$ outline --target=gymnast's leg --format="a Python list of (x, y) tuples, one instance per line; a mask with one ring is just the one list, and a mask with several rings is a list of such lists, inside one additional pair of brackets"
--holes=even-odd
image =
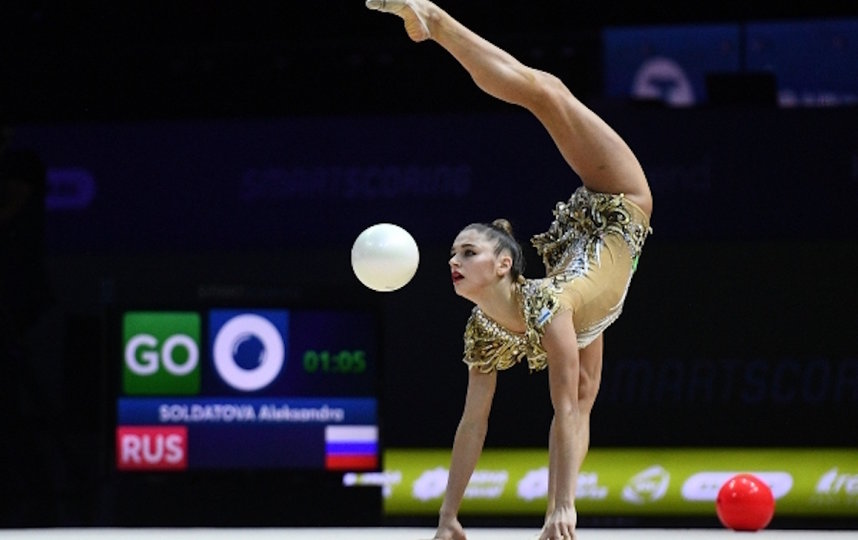
[(479, 88), (497, 99), (524, 107), (536, 116), (547, 130), (563, 156), (585, 185), (594, 191), (610, 193), (624, 193), (649, 214), (651, 210), (651, 195), (642, 168), (630, 148), (610, 126), (577, 99), (560, 79), (549, 73), (526, 66), (508, 53), (471, 31), (429, 0), (368, 0), (367, 5), (371, 8), (394, 13), (403, 18), (409, 37), (416, 41), (433, 40), (443, 47), (466, 69)]

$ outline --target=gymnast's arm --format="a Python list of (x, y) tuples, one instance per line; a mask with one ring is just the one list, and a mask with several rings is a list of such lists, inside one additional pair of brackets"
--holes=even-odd
[(458, 513), (467, 485), (479, 459), (487, 433), (489, 416), (496, 387), (497, 371), (483, 373), (473, 367), (469, 372), (469, 381), (463, 413), (456, 431), (452, 451), (451, 462), (447, 486), (440, 514), (439, 531), (449, 524), (456, 522)]
[(578, 386), (580, 382), (580, 355), (574, 330), (571, 310), (566, 310), (557, 314), (546, 326), (542, 342), (547, 354), (550, 395), (554, 413), (553, 427), (551, 434), (551, 467), (555, 481), (553, 501), (541, 538), (573, 537), (576, 524), (575, 505), (575, 492), (577, 479), (576, 462), (577, 462), (575, 437), (580, 435), (581, 415), (579, 405)]

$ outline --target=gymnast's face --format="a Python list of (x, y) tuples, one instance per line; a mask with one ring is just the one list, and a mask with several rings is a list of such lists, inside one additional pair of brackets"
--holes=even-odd
[(482, 292), (490, 286), (498, 283), (508, 274), (511, 263), (511, 258), (508, 253), (503, 252), (499, 254), (495, 253), (497, 246), (496, 242), (490, 239), (484, 234), (474, 229), (463, 229), (454, 241), (449, 262), (454, 288), (457, 294), (476, 302)]

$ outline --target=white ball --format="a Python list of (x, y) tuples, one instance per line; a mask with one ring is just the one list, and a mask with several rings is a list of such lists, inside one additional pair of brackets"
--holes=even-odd
[(381, 223), (368, 227), (358, 236), (353, 245), (351, 255), (352, 268), (356, 276), (364, 285), (373, 290), (383, 292), (398, 290), (408, 283), (415, 275), (419, 262), (419, 250), (413, 237), (404, 229), (391, 223)]

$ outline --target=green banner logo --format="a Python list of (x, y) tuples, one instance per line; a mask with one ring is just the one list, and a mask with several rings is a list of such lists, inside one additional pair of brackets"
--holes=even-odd
[[(853, 516), (858, 514), (858, 449), (619, 449), (595, 448), (589, 454), (578, 480), (576, 502), (579, 511), (595, 515), (661, 515), (714, 516), (717, 492), (732, 477), (740, 473), (753, 473), (771, 487), (776, 503), (776, 515), (817, 517), (834, 516)], [(544, 515), (548, 486), (547, 451), (522, 449), (486, 449), (467, 487), (461, 509), (462, 515)], [(385, 472), (370, 476), (348, 476), (349, 485), (378, 483), (383, 486), (385, 514), (390, 515), (436, 515), (446, 488), (450, 451), (418, 449), (388, 449), (384, 455)]]

